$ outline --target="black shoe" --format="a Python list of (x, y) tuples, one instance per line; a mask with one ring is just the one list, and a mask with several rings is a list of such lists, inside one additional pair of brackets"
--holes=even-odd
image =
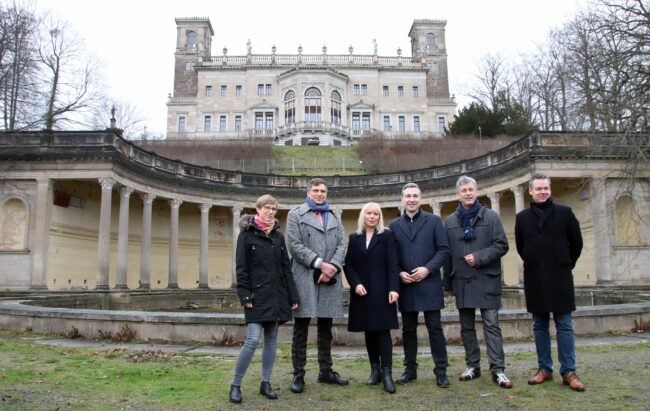
[(382, 377), (379, 364), (377, 363), (371, 363), (371, 370), (370, 374), (366, 383), (368, 385), (375, 385), (379, 383), (381, 381)]
[(304, 390), (305, 383), (304, 382), (304, 376), (302, 375), (295, 375), (291, 384), (290, 389), (293, 393), (302, 393)]
[(240, 386), (232, 385), (231, 384), (229, 396), (229, 401), (233, 403), (241, 403), (242, 399)]
[(260, 385), (260, 393), (269, 399), (277, 399), (278, 397), (277, 393), (272, 389), (270, 382), (264, 381), (262, 381)]
[(323, 372), (319, 373), (318, 380), (319, 383), (323, 383), (341, 385), (341, 386), (346, 385), (350, 382), (338, 373), (333, 371), (328, 372)]
[(448, 388), (450, 385), (450, 383), (446, 375), (447, 374), (440, 374), (436, 375), (436, 383), (438, 387), (443, 388)]
[(388, 393), (392, 394), (396, 392), (396, 388), (394, 382), (392, 378), (392, 368), (390, 367), (383, 367), (382, 370), (382, 378), (384, 389)]
[(417, 380), (417, 371), (413, 370), (406, 369), (404, 372), (397, 381), (397, 383), (401, 384), (405, 384), (411, 381), (413, 381)]

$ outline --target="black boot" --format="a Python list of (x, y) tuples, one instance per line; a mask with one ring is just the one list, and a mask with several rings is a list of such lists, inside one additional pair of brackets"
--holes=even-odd
[(304, 390), (304, 384), (305, 386), (304, 380), (304, 376), (300, 374), (294, 376), (290, 389), (293, 393), (302, 393)]
[(270, 382), (266, 381), (262, 381), (260, 385), (260, 393), (269, 399), (277, 399), (278, 397), (277, 393), (273, 390), (270, 384)]
[(235, 385), (231, 385), (229, 396), (229, 401), (233, 403), (241, 403), (242, 399), (240, 386)]
[(381, 380), (382, 377), (379, 364), (377, 363), (371, 363), (371, 370), (370, 374), (366, 383), (368, 385), (374, 385), (378, 384)]
[(392, 394), (396, 392), (396, 388), (394, 382), (392, 378), (392, 367), (383, 367), (381, 372), (382, 374), (382, 378), (384, 389), (388, 393)]

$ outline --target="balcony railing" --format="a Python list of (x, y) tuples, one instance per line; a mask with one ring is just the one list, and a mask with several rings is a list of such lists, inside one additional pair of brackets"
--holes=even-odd
[(213, 56), (211, 60), (202, 62), (201, 65), (205, 67), (213, 66), (234, 65), (286, 65), (293, 66), (301, 64), (306, 65), (359, 66), (357, 65), (368, 66), (399, 67), (419, 68), (424, 67), (421, 61), (410, 57), (392, 56), (386, 56), (382, 57), (370, 55), (344, 55), (310, 54), (298, 55), (294, 54), (290, 55), (282, 54), (278, 55), (274, 54), (261, 54), (263, 55), (239, 56)]

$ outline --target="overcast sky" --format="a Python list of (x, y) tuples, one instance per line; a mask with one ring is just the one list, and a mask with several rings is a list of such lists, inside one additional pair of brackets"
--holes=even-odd
[(277, 54), (295, 54), (299, 45), (303, 46), (305, 54), (320, 54), (323, 45), (327, 45), (329, 54), (347, 54), (349, 45), (354, 46), (355, 54), (372, 54), (372, 40), (376, 38), (379, 56), (395, 56), (397, 47), (402, 47), (404, 57), (411, 55), (408, 33), (414, 18), (447, 19), (446, 36), (451, 93), (456, 95), (459, 107), (470, 102), (465, 94), (476, 70), (478, 60), (487, 53), (498, 53), (515, 58), (519, 54), (533, 50), (536, 44), (544, 42), (550, 29), (561, 25), (573, 16), (577, 10), (585, 7), (588, 0), (419, 0), (400, 0), (391, 2), (339, 0), (317, 2), (286, 0), (194, 1), (88, 0), (35, 0), (38, 7), (49, 10), (68, 21), (84, 40), (86, 48), (96, 53), (104, 62), (107, 81), (115, 98), (134, 102), (147, 118), (148, 132), (163, 133), (166, 127), (166, 100), (173, 87), (173, 66), (176, 36), (174, 17), (210, 17), (214, 31), (212, 55), (221, 55), (224, 45), (228, 47), (228, 55), (245, 55), (247, 38), (251, 41), (253, 54), (269, 53), (272, 45), (277, 45)]

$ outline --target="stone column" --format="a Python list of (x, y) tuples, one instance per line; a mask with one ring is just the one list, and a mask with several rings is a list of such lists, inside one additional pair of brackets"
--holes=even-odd
[(152, 204), (155, 198), (155, 195), (148, 193), (143, 193), (141, 196), (143, 203), (142, 228), (141, 237), (141, 254), (140, 277), (140, 284), (139, 289), (150, 290), (151, 252), (152, 220)]
[[(518, 213), (524, 210), (524, 188), (521, 186), (516, 186), (510, 189), (513, 192), (515, 200), (515, 212)], [(523, 272), (523, 262), (518, 254), (517, 255), (518, 279), (518, 284), (522, 286), (524, 281)]]
[(436, 201), (432, 201), (430, 204), (433, 214), (438, 216), (442, 218), (441, 213), (441, 203)]
[(491, 203), (491, 209), (500, 215), (500, 199), (502, 195), (500, 192), (493, 192), (495, 193), (490, 193), (489, 192), (488, 197)]
[(212, 206), (211, 204), (200, 204), (201, 214), (200, 248), (199, 265), (199, 289), (208, 289), (208, 260), (209, 238), (209, 211)]
[(118, 235), (117, 256), (117, 272), (116, 289), (128, 289), (127, 282), (128, 256), (129, 217), (129, 206), (130, 196), (133, 191), (133, 189), (129, 187), (120, 187), (120, 194), (119, 227)]
[(173, 199), (169, 201), (171, 207), (170, 224), (169, 260), (168, 273), (168, 289), (178, 289), (178, 265), (179, 229), (179, 209), (182, 201), (178, 199)]
[[(590, 185), (590, 205), (593, 223), (594, 241), (595, 272), (597, 284), (606, 284), (614, 281), (612, 266), (613, 257), (612, 254), (612, 240), (611, 235), (615, 233), (611, 225), (615, 224), (614, 219), (610, 217), (612, 213), (608, 212), (608, 200), (606, 190), (606, 182), (605, 178), (593, 178)], [(615, 204), (611, 204), (612, 209), (615, 209)]]
[(98, 266), (96, 290), (108, 290), (109, 265), (111, 246), (110, 241), (112, 194), (112, 189), (115, 183), (115, 180), (103, 178), (99, 180), (102, 188), (100, 214), (98, 242)]
[(51, 179), (37, 180), (35, 219), (35, 232), (33, 256), (33, 263), (30, 288), (36, 290), (43, 290), (47, 289), (47, 275), (49, 244), (49, 233), (51, 222), (51, 218), (53, 199), (53, 185)]
[(237, 241), (240, 231), (239, 223), (241, 216), (242, 207), (238, 205), (232, 207), (232, 213), (233, 217), (232, 222), (233, 222), (232, 241), (232, 264), (231, 283), (231, 287), (235, 288), (237, 283), (236, 278), (236, 249)]

